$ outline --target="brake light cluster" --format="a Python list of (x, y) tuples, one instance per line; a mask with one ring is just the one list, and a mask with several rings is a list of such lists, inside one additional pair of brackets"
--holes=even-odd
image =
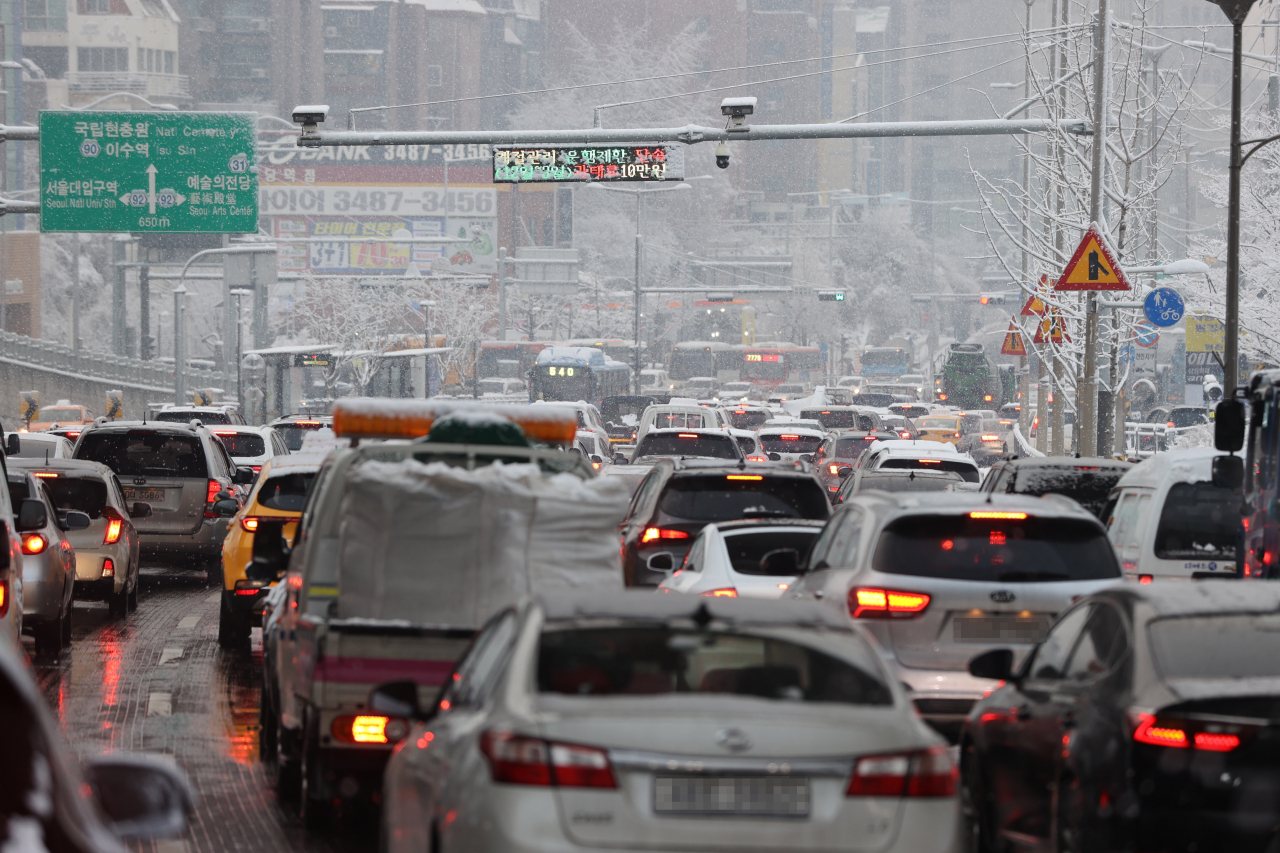
[(481, 734), (479, 746), (489, 763), (492, 781), (508, 784), (615, 789), (617, 785), (606, 752), (600, 748), (549, 741), (502, 731), (488, 730)]
[(22, 536), (22, 546), (21, 550), (24, 555), (37, 555), (43, 552), (48, 546), (48, 540), (42, 535), (38, 533), (27, 533)]
[(690, 534), (685, 531), (654, 527), (650, 527), (645, 529), (641, 537), (639, 545), (642, 547), (652, 544), (661, 540), (686, 540), (690, 538)]
[(1138, 712), (1134, 716), (1137, 722), (1133, 735), (1134, 742), (1152, 745), (1184, 749), (1190, 748), (1211, 752), (1231, 752), (1242, 744), (1242, 737), (1252, 733), (1256, 727), (1241, 725), (1213, 724), (1214, 731), (1207, 730), (1206, 724), (1190, 721), (1160, 719), (1154, 714)]
[(6, 577), (0, 580), (0, 617), (7, 614), (9, 599), (9, 579)]
[(114, 544), (118, 542), (122, 532), (123, 523), (122, 519), (116, 518), (108, 518), (103, 544)]
[(114, 577), (114, 562), (109, 558), (105, 558), (103, 564), (101, 575), (102, 578)]
[(217, 518), (216, 513), (212, 512), (212, 506), (216, 499), (217, 494), (223, 489), (219, 481), (210, 479), (207, 484), (206, 506), (204, 514), (204, 518)]
[(253, 533), (258, 529), (260, 520), (258, 517), (245, 517), (240, 520), (240, 524), (243, 530)]
[(930, 601), (930, 596), (924, 593), (906, 592), (874, 588), (857, 587), (851, 590), (848, 596), (848, 607), (852, 618), (911, 618), (920, 614), (926, 609)]
[(855, 764), (845, 796), (908, 797), (953, 797), (957, 791), (958, 771), (951, 760), (946, 747), (938, 746), (922, 751), (860, 757)]
[(344, 743), (367, 744), (386, 744), (401, 740), (408, 734), (409, 728), (408, 723), (401, 718), (376, 715), (346, 715), (335, 718), (331, 726), (331, 733), (335, 740)]
[(736, 588), (728, 587), (730, 588), (722, 588), (706, 591), (700, 594), (704, 597), (716, 597), (735, 598), (739, 596)]

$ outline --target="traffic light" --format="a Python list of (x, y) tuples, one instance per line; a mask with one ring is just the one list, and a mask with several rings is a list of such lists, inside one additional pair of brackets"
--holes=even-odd
[(824, 290), (817, 291), (818, 301), (841, 302), (845, 301), (845, 292), (832, 290), (828, 291)]
[(1005, 304), (1006, 295), (1002, 293), (982, 293), (979, 297), (980, 304), (985, 305), (1001, 305)]
[(150, 360), (154, 358), (156, 341), (155, 336), (141, 336), (139, 344), (139, 356), (141, 360)]

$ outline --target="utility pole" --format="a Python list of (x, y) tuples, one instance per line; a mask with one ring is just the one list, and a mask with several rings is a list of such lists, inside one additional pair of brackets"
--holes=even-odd
[[(1100, 224), (1102, 215), (1107, 113), (1107, 88), (1109, 25), (1109, 0), (1099, 0), (1094, 65), (1093, 93), (1094, 99), (1094, 129), (1091, 154), (1090, 221)], [(1097, 452), (1097, 358), (1099, 323), (1096, 297), (1093, 291), (1085, 291), (1086, 311), (1084, 374), (1078, 390), (1077, 402), (1076, 430), (1081, 456), (1095, 456)]]
[(636, 396), (640, 396), (641, 384), (641, 301), (642, 295), (641, 291), (642, 237), (642, 195), (641, 191), (635, 191), (637, 231), (635, 241), (634, 296), (634, 357), (633, 392)]

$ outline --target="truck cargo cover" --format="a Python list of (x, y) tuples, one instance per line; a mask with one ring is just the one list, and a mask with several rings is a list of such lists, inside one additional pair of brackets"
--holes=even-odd
[(630, 503), (627, 487), (611, 477), (585, 481), (571, 474), (545, 475), (534, 465), (497, 463), (470, 471), (442, 463), (369, 461), (350, 472), (343, 497), (339, 541), (339, 618), (401, 619), (419, 625), (477, 629), (496, 609), (530, 592), (554, 595), (557, 590), (590, 591), (622, 587), (617, 529)]

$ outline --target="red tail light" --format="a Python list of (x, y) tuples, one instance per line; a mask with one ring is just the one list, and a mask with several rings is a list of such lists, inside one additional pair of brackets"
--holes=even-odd
[(480, 740), (480, 750), (489, 761), (492, 781), (523, 785), (604, 788), (612, 789), (617, 787), (606, 752), (598, 748), (553, 742), (506, 732), (489, 730), (482, 733)]
[(6, 577), (0, 580), (0, 617), (6, 615), (9, 602), (9, 579)]
[(700, 593), (702, 597), (719, 597), (734, 598), (738, 597), (738, 593), (735, 588), (729, 587), (731, 588), (721, 588)]
[(207, 484), (206, 507), (204, 514), (204, 518), (215, 518), (218, 516), (211, 511), (213, 502), (214, 504), (217, 494), (223, 489), (219, 481), (210, 479)]
[(911, 618), (923, 612), (930, 602), (930, 596), (922, 593), (905, 592), (873, 588), (858, 587), (851, 590), (848, 596), (848, 607), (853, 618)]
[(1255, 731), (1256, 726), (1213, 723), (1211, 732), (1206, 724), (1198, 721), (1161, 719), (1150, 713), (1138, 712), (1130, 715), (1131, 722), (1137, 721), (1133, 736), (1134, 742), (1158, 746), (1185, 749), (1193, 747), (1197, 750), (1213, 752), (1230, 752), (1239, 747), (1243, 739)]
[(253, 471), (255, 475), (260, 473), (261, 469), (262, 466), (258, 465), (259, 466), (250, 466)]
[(685, 540), (690, 538), (690, 534), (684, 531), (654, 527), (649, 527), (643, 532), (640, 542), (640, 546), (644, 547), (662, 540)]
[(845, 796), (916, 797), (950, 797), (956, 794), (958, 773), (950, 758), (946, 747), (938, 746), (923, 751), (862, 757), (856, 760)]
[(1153, 583), (1153, 576), (1148, 574), (1139, 575), (1138, 581), (1140, 585), (1149, 585)]
[(22, 553), (26, 555), (37, 555), (43, 552), (47, 547), (49, 543), (40, 533), (29, 533), (22, 536)]
[(108, 558), (104, 559), (101, 577), (114, 577), (114, 564), (112, 560)]
[(245, 517), (241, 519), (240, 524), (243, 529), (248, 532), (255, 532), (258, 528), (260, 519), (257, 517)]
[(114, 544), (119, 541), (122, 530), (123, 523), (122, 519), (116, 518), (108, 518), (104, 540), (104, 544)]
[(400, 718), (375, 715), (348, 715), (335, 718), (331, 726), (331, 733), (336, 740), (343, 743), (370, 744), (382, 744), (393, 743), (402, 739), (408, 734), (409, 727), (406, 721)]
[(764, 462), (768, 461), (766, 457), (761, 455), (746, 456), (746, 460), (752, 462)]

